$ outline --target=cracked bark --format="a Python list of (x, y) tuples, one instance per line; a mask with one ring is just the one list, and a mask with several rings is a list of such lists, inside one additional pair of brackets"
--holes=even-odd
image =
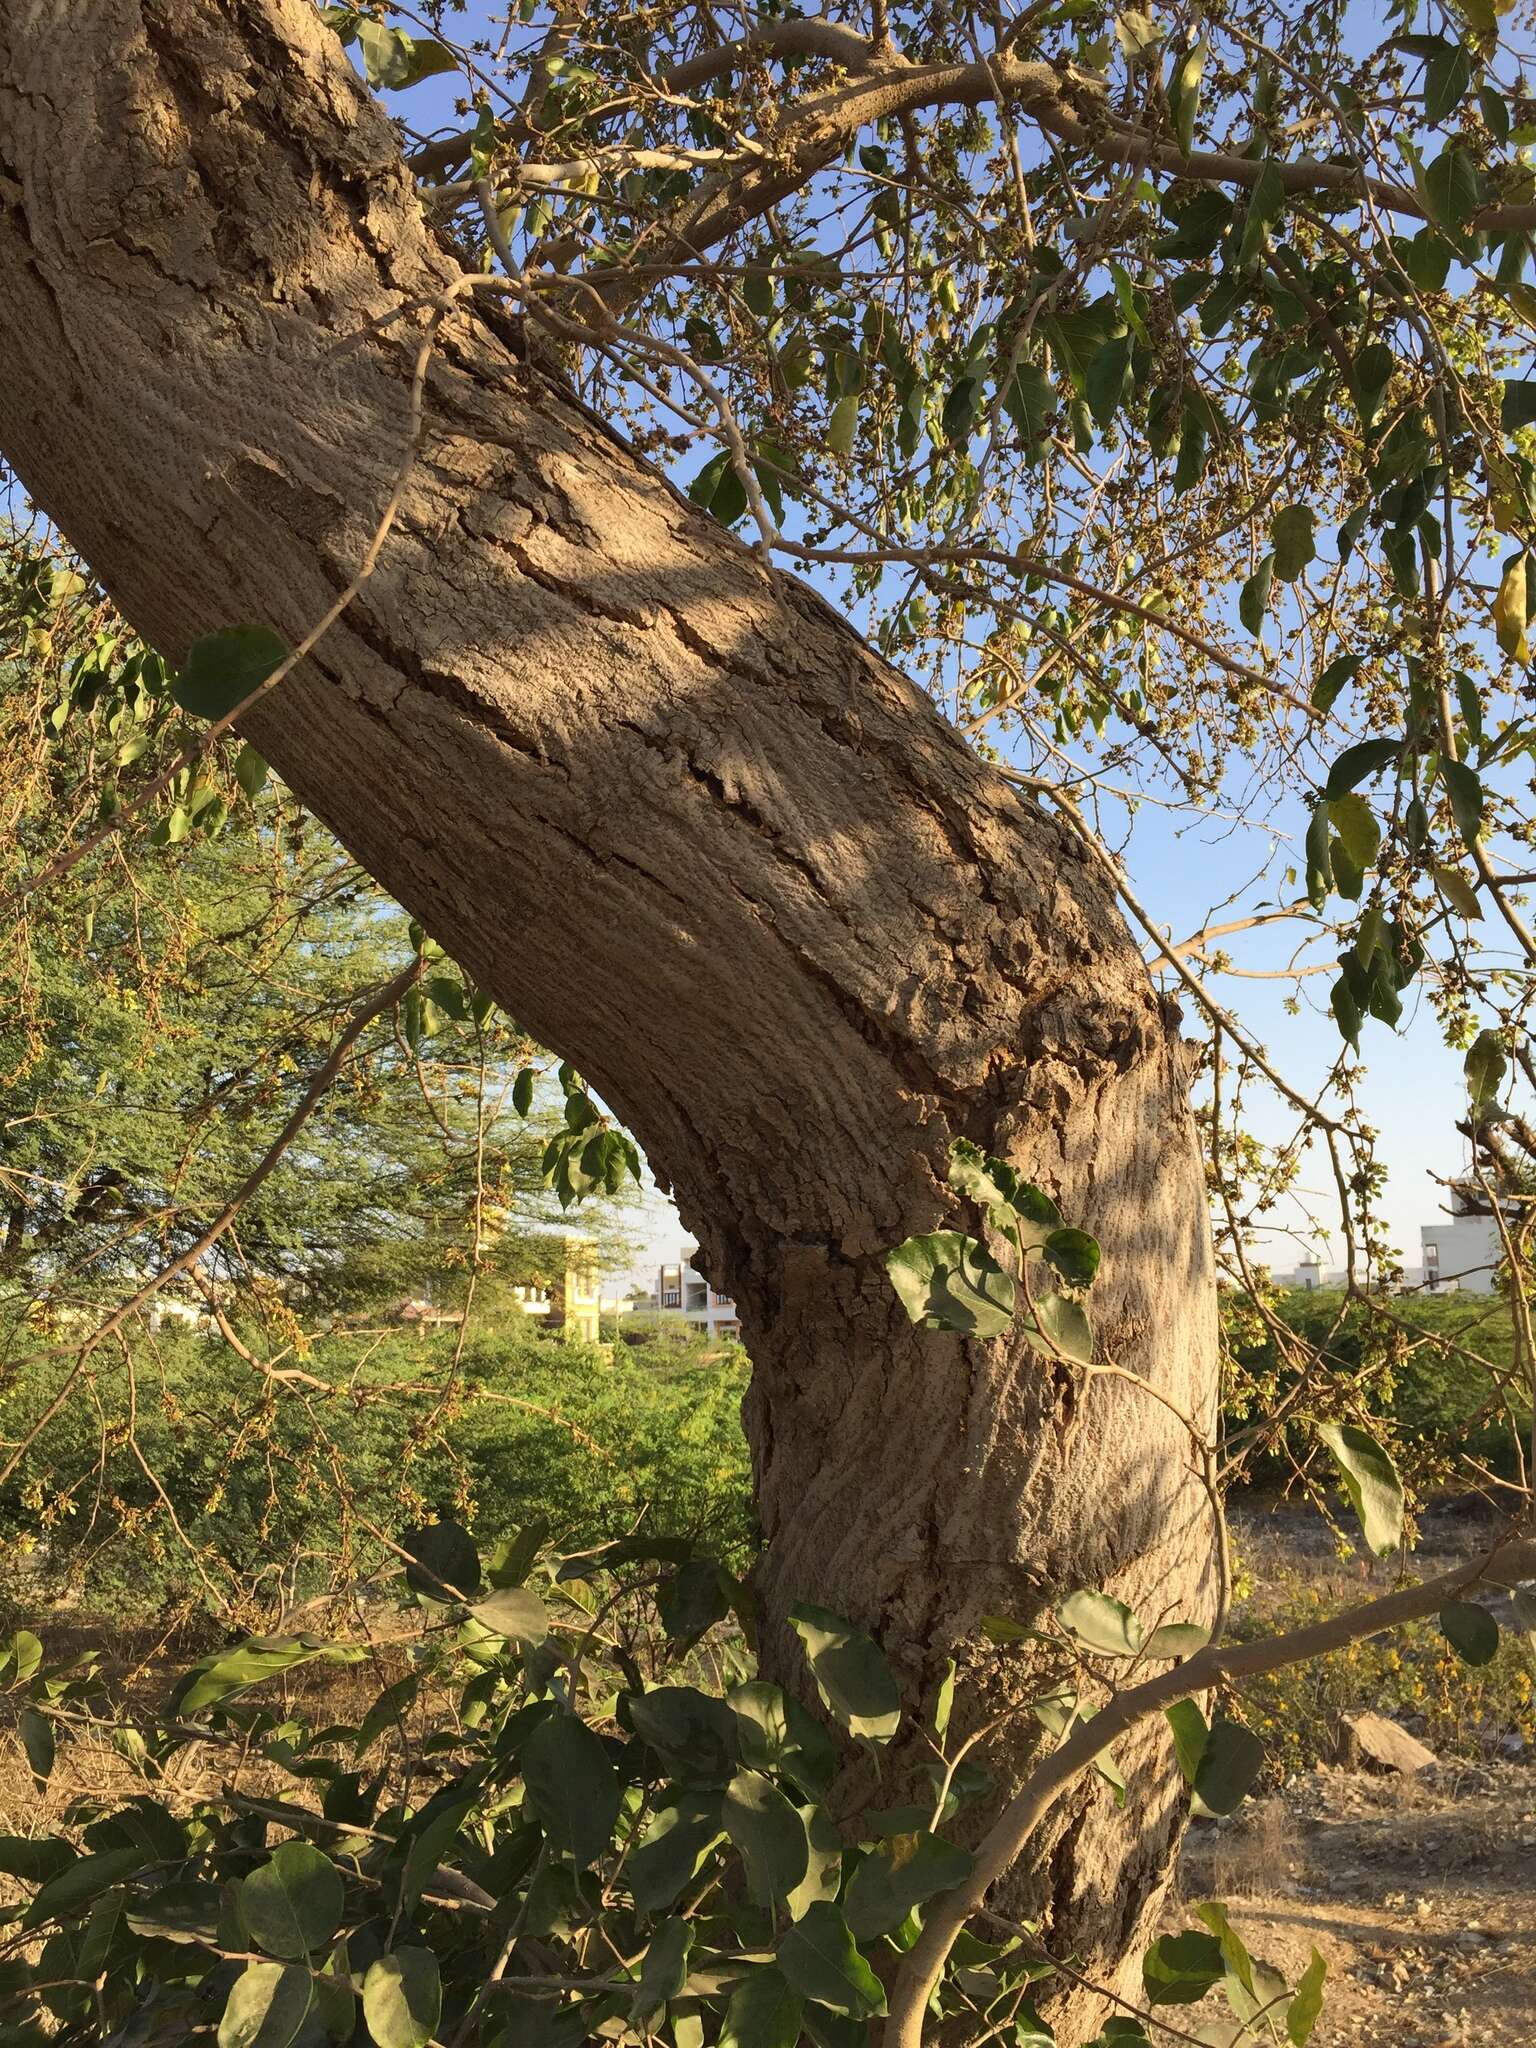
[[(1032, 1614), (1075, 1585), (1106, 1585), (1150, 1616), (1203, 1614), (1212, 1599), (1208, 1515), (1172, 1418), (1133, 1387), (1105, 1380), (1077, 1389), (1016, 1343), (969, 1344), (908, 1329), (881, 1266), (889, 1244), (960, 1217), (943, 1184), (948, 1143), (963, 1134), (1011, 1158), (1105, 1244), (1096, 1313), (1106, 1348), (1202, 1416), (1215, 1402), (1215, 1314), (1203, 1180), (1175, 1043), (1103, 881), (1059, 827), (983, 768), (923, 698), (803, 585), (769, 582), (757, 561), (519, 353), (510, 321), (455, 312), (431, 370), (423, 455), (379, 571), (312, 659), (248, 719), (249, 737), (360, 859), (527, 1028), (579, 1065), (641, 1139), (722, 1286), (736, 1292), (756, 1368), (746, 1411), (766, 1551), (760, 1571), (769, 1670), (803, 1684), (784, 1609), (810, 1597), (871, 1625), (916, 1702), (955, 1653), (966, 1720), (998, 1713), (1025, 1681), (973, 1640), (983, 1613)], [(369, 324), (441, 289), (454, 267), (425, 225), (389, 128), (304, 0), (11, 0), (0, 16), (0, 447), (142, 632), (175, 659), (201, 631), (255, 619), (297, 638), (351, 577), (398, 469), (419, 316)], [(1146, 1929), (1183, 1821), (1160, 1737), (1125, 1743), (1132, 1800), (1121, 1814), (1095, 1781), (1063, 1807), (1012, 1886), (1012, 1908), (1045, 1911), (1050, 1936), (1111, 1973)], [(1016, 1719), (985, 1750), (1003, 1784), (1015, 1776), (1031, 1736)]]

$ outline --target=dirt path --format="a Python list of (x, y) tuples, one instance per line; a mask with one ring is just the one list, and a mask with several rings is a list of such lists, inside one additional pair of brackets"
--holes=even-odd
[[(1252, 1953), (1282, 1968), (1294, 1985), (1315, 1944), (1329, 1964), (1325, 2010), (1313, 2039), (1314, 2048), (1464, 2048), (1527, 2048), (1536, 2041), (1536, 1770), (1521, 1766), (1441, 1764), (1411, 1780), (1328, 1770), (1303, 1774), (1243, 1817), (1193, 1827), (1179, 1877), (1182, 1899), (1221, 1898)], [(1220, 1998), (1166, 2015), (1193, 2033), (1226, 2012)], [(1189, 1924), (1177, 1907), (1170, 1909), (1169, 1928)]]

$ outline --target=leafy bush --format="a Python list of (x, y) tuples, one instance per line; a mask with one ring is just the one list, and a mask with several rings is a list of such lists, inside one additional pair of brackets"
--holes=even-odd
[[(107, 1734), (137, 1788), (127, 1798), (75, 1797), (58, 1832), (0, 1837), (0, 1865), (20, 1895), (0, 1976), (8, 2048), (216, 2037), (220, 2048), (429, 2048), (573, 2048), (591, 2038), (683, 2048), (865, 2048), (926, 1911), (968, 1880), (974, 1859), (952, 1832), (991, 1798), (989, 1777), (950, 1732), (952, 1684), (914, 1728), (875, 1641), (819, 1607), (792, 1610), (822, 1716), (753, 1673), (750, 1603), (736, 1577), (683, 1541), (633, 1538), (585, 1555), (540, 1558), (531, 1533), (512, 1535), (485, 1559), (456, 1523), (420, 1528), (397, 1548), (421, 1624), (390, 1673), (362, 1712), (338, 1716), (333, 1693), (304, 1698), (305, 1669), (378, 1666), (375, 1646), (296, 1633), (216, 1649), (185, 1673), (160, 1711), (129, 1716), (114, 1708), (89, 1661), (49, 1668), (39, 1639), (23, 1632), (3, 1652), (28, 1766), (42, 1788), (80, 1732)], [(936, 2024), (948, 2033), (1049, 2048), (1054, 2037), (1029, 2000), (1056, 1971), (1033, 1934), (986, 1919), (958, 1937), (933, 1996)], [(1304, 2048), (1321, 2004), (1320, 1960), (1295, 1989), (1248, 1953), (1218, 1906), (1201, 1907), (1202, 1928), (1155, 1942), (1143, 1965), (1151, 2004), (1193, 2003), (1220, 1984), (1240, 2021), (1283, 2001), (1290, 2041)], [(848, 1810), (851, 1746), (876, 1756), (897, 1742), (926, 1763), (896, 1766), (913, 1804)], [(1058, 1610), (1057, 1658), (1111, 1630), (1113, 1657), (1135, 1617), (1087, 1592)], [(1072, 1701), (1055, 1678), (1036, 1713), (1059, 1734), (1074, 1721)], [(1096, 2048), (1151, 2048), (1140, 2021), (1115, 2018)], [(1181, 1742), (1197, 1727), (1208, 1760), (1218, 1740), (1187, 1699)], [(209, 1756), (240, 1768), (214, 1793)]]
[[(1451, 1477), (1452, 1464), (1469, 1454), (1502, 1469), (1511, 1456), (1509, 1423), (1499, 1385), (1514, 1369), (1514, 1335), (1508, 1306), (1501, 1298), (1459, 1295), (1371, 1298), (1346, 1305), (1339, 1289), (1284, 1291), (1272, 1303), (1279, 1317), (1296, 1335), (1308, 1384), (1345, 1386), (1361, 1411), (1391, 1419), (1395, 1441), (1415, 1449), (1414, 1468), (1426, 1484)], [(1252, 1314), (1244, 1296), (1228, 1295), (1223, 1304), (1229, 1340), (1242, 1392), (1229, 1400), (1225, 1421), (1229, 1435), (1248, 1429), (1294, 1386), (1297, 1372), (1277, 1356), (1275, 1341)], [(1249, 1467), (1252, 1483), (1276, 1483), (1292, 1469), (1283, 1449)], [(1292, 1436), (1292, 1448), (1302, 1448), (1307, 1408), (1301, 1409)], [(1528, 1403), (1522, 1395), (1513, 1401), (1517, 1428), (1528, 1422)]]
[[(1350, 1643), (1306, 1662), (1253, 1679), (1244, 1688), (1244, 1718), (1265, 1741), (1272, 1773), (1280, 1776), (1335, 1760), (1340, 1716), (1369, 1709), (1407, 1723), (1441, 1756), (1484, 1760), (1510, 1738), (1536, 1746), (1536, 1719), (1530, 1646), (1518, 1632), (1502, 1631), (1495, 1655), (1475, 1667), (1457, 1654), (1437, 1621), (1412, 1623), (1390, 1634)], [(1233, 1636), (1239, 1640), (1264, 1637), (1313, 1624), (1358, 1603), (1358, 1589), (1342, 1595), (1290, 1571), (1267, 1581), (1262, 1595), (1235, 1614)]]
[[(747, 1372), (742, 1352), (663, 1342), (636, 1348), (566, 1344), (512, 1327), (469, 1342), (457, 1373), (450, 1371), (451, 1340), (391, 1336), (357, 1365), (358, 1336), (327, 1338), (302, 1362), (303, 1379), (274, 1387), (215, 1340), (180, 1334), (128, 1358), (92, 1360), (85, 1385), (44, 1428), (25, 1465), (0, 1493), (0, 1534), (7, 1544), (9, 1598), (19, 1611), (68, 1595), (98, 1613), (137, 1617), (170, 1606), (231, 1606), (249, 1621), (267, 1619), (352, 1573), (359, 1545), (373, 1553), (368, 1528), (457, 1513), (488, 1543), (537, 1517), (573, 1549), (617, 1538), (636, 1529), (697, 1538), (741, 1569), (752, 1545), (746, 1453), (738, 1412)], [(65, 1366), (30, 1374), (6, 1406), (6, 1435), (19, 1438), (48, 1407), (65, 1375)]]

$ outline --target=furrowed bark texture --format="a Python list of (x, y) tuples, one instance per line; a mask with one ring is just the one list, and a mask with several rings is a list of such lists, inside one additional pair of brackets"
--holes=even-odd
[[(1105, 1245), (1095, 1313), (1105, 1349), (1204, 1418), (1214, 1405), (1215, 1316), (1204, 1190), (1176, 1042), (1101, 877), (1066, 833), (980, 765), (919, 692), (874, 656), (817, 595), (761, 565), (520, 354), (511, 322), (465, 309), (448, 316), (429, 378), (422, 456), (378, 572), (311, 659), (248, 719), (249, 737), (362, 861), (525, 1026), (576, 1063), (637, 1133), (742, 1314), (756, 1369), (746, 1412), (767, 1551), (761, 1570), (769, 1668), (805, 1685), (785, 1610), (808, 1597), (872, 1626), (915, 1701), (955, 1653), (969, 1723), (1025, 1692), (1018, 1669), (974, 1641), (984, 1613), (1030, 1616), (1076, 1585), (1107, 1586), (1149, 1616), (1204, 1614), (1211, 1600), (1209, 1516), (1176, 1422), (1135, 1387), (1074, 1381), (1017, 1343), (969, 1344), (909, 1328), (882, 1267), (889, 1245), (936, 1225), (975, 1226), (944, 1187), (948, 1144), (962, 1134), (1010, 1157)], [(420, 311), (378, 332), (369, 325), (443, 289), (455, 267), (426, 227), (388, 126), (305, 0), (7, 0), (0, 22), (0, 446), (142, 633), (173, 657), (218, 625), (260, 620), (297, 640), (352, 577), (401, 462)], [(1132, 1799), (1123, 1813), (1095, 1781), (1061, 1809), (1011, 1894), (1094, 1967), (1112, 1968), (1146, 1931), (1181, 1822), (1160, 1738), (1126, 1741)], [(1005, 1784), (1031, 1741), (1026, 1714), (984, 1748)]]

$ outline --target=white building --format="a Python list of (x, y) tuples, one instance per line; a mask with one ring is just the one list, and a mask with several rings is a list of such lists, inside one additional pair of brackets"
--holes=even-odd
[(1486, 1198), (1476, 1184), (1458, 1181), (1449, 1183), (1450, 1211), (1442, 1220), (1420, 1227), (1425, 1286), (1428, 1291), (1456, 1291), (1484, 1294), (1494, 1291), (1495, 1275), (1504, 1253), (1496, 1219), (1486, 1212)]
[(740, 1325), (738, 1310), (734, 1299), (713, 1289), (692, 1263), (699, 1251), (696, 1245), (683, 1247), (677, 1263), (660, 1266), (652, 1299), (654, 1308), (660, 1313), (681, 1313), (692, 1327), (708, 1337), (739, 1337)]
[(1335, 1284), (1333, 1275), (1324, 1267), (1320, 1258), (1310, 1253), (1300, 1261), (1294, 1271), (1287, 1273), (1275, 1272), (1272, 1277), (1279, 1288), (1295, 1291), (1314, 1291), (1326, 1286)]

